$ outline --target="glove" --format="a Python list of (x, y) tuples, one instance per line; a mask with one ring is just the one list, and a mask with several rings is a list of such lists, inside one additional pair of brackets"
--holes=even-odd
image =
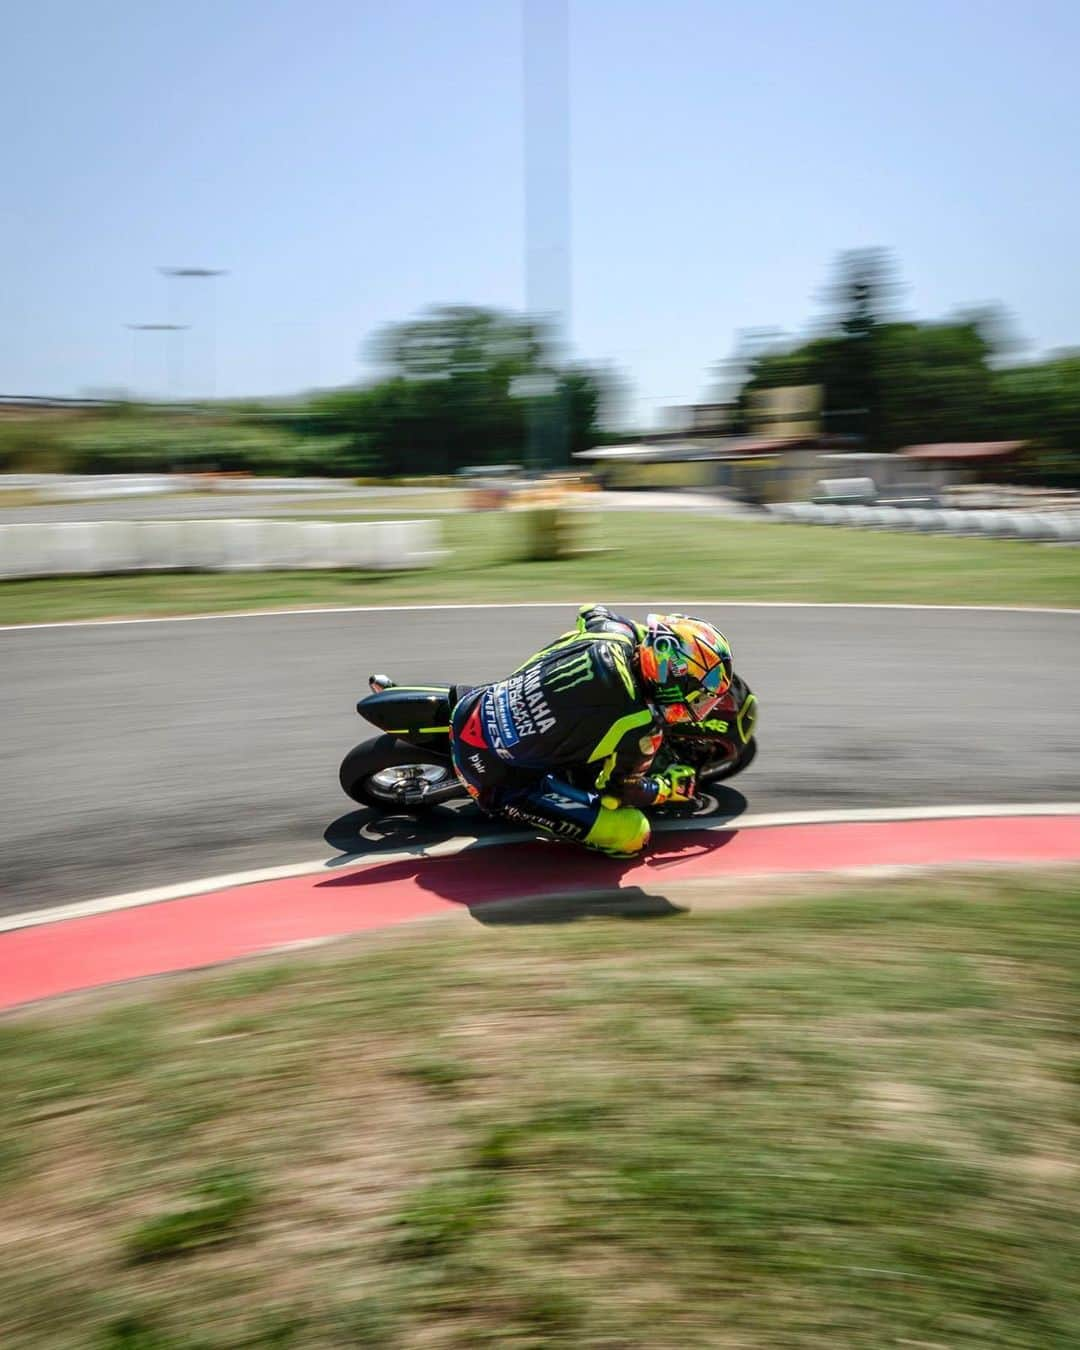
[(655, 805), (687, 803), (693, 800), (696, 786), (696, 771), (690, 766), (673, 764), (657, 777), (658, 790)]

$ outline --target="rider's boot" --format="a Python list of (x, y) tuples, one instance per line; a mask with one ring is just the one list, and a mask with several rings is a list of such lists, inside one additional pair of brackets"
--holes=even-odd
[(646, 816), (635, 808), (619, 805), (615, 799), (604, 798), (594, 824), (583, 842), (587, 846), (603, 852), (612, 857), (632, 857), (640, 853), (648, 842), (651, 834), (651, 826)]
[(614, 857), (632, 857), (641, 851), (650, 838), (650, 825), (643, 813), (635, 808), (621, 806), (614, 797), (601, 798), (599, 794), (574, 787), (548, 774), (538, 786), (502, 806), (502, 812), (509, 818), (533, 825), (558, 838), (576, 842)]

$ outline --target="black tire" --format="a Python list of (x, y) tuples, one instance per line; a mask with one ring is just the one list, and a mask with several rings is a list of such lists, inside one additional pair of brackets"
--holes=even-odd
[(735, 759), (723, 767), (711, 772), (707, 767), (699, 776), (699, 781), (703, 783), (712, 784), (727, 780), (746, 769), (753, 762), (757, 752), (757, 743), (755, 737), (751, 737)]
[[(357, 803), (383, 811), (403, 810), (412, 812), (427, 809), (463, 795), (465, 791), (454, 773), (448, 757), (433, 751), (421, 750), (391, 735), (383, 735), (358, 744), (348, 753), (340, 766), (339, 779), (343, 792)], [(409, 800), (404, 793), (373, 781), (376, 775), (390, 769), (422, 765), (445, 770), (445, 782), (433, 781), (421, 797), (414, 792)]]

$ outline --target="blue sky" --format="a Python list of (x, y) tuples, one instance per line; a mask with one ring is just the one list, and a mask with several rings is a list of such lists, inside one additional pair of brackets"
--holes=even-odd
[[(218, 392), (269, 393), (359, 378), (362, 341), (374, 329), (436, 301), (524, 305), (521, 16), (519, 0), (198, 0), (166, 4), (148, 0), (7, 0), (0, 43), (0, 116), (5, 131), (0, 213), (0, 393), (65, 393), (131, 384), (134, 358), (125, 322), (188, 321), (181, 384), (187, 394), (207, 391), (214, 326)], [(802, 329), (812, 317), (838, 250), (877, 244), (895, 249), (907, 284), (907, 307), (927, 317), (990, 300), (1003, 302), (1032, 351), (1080, 342), (1080, 271), (1077, 267), (1080, 6), (1073, 0), (912, 0), (891, 4), (824, 0), (570, 0), (573, 348), (582, 358), (614, 361), (634, 383), (640, 412), (703, 396), (740, 328)], [(164, 338), (139, 337), (138, 385), (165, 390)], [(229, 268), (216, 284), (181, 283), (170, 298), (161, 263)]]

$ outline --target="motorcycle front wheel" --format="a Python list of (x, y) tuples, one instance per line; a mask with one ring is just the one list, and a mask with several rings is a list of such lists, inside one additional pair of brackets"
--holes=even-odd
[(724, 761), (718, 762), (713, 766), (707, 765), (699, 772), (698, 781), (704, 784), (715, 784), (730, 778), (746, 769), (753, 761), (757, 753), (756, 739), (752, 736), (749, 741), (732, 757)]
[(383, 812), (423, 810), (466, 795), (447, 757), (414, 747), (392, 735), (383, 735), (361, 743), (348, 752), (340, 767), (339, 778), (342, 789), (352, 800)]

